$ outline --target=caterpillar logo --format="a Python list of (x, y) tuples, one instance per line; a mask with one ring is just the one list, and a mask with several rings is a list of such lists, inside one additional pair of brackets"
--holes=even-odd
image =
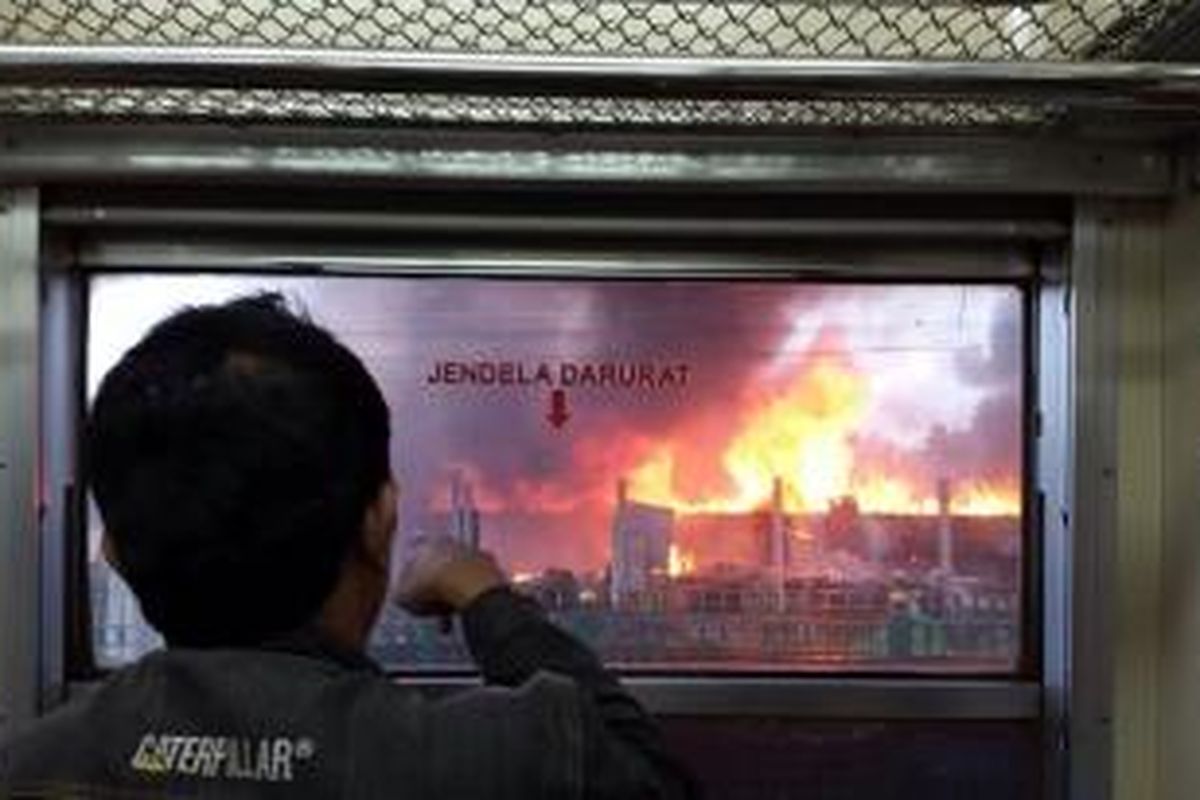
[(311, 739), (296, 739), (281, 737), (252, 739), (231, 737), (160, 734), (146, 734), (129, 762), (133, 770), (144, 775), (161, 776), (176, 776), (261, 782), (293, 782), (297, 763), (312, 759), (317, 751)]

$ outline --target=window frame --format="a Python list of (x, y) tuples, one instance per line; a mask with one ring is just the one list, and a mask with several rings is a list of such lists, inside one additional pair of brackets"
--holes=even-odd
[[(1042, 252), (992, 246), (982, 248), (987, 272), (972, 275), (966, 249), (935, 243), (926, 246), (940, 264), (962, 259), (963, 273), (943, 269), (940, 277), (882, 270), (864, 276), (855, 272), (852, 255), (844, 263), (788, 261), (750, 257), (703, 258), (689, 269), (685, 257), (661, 258), (614, 269), (611, 263), (597, 271), (595, 262), (560, 254), (542, 261), (522, 257), (484, 260), (457, 257), (434, 259), (396, 258), (393, 263), (376, 255), (366, 262), (360, 254), (340, 257), (318, 248), (316, 254), (298, 263), (295, 249), (286, 256), (270, 246), (250, 248), (258, 256), (247, 259), (244, 251), (200, 246), (184, 255), (174, 246), (171, 265), (152, 267), (163, 252), (163, 243), (117, 241), (112, 250), (95, 249), (73, 265), (72, 274), (84, 298), (76, 346), (85, 354), (89, 315), (86, 301), (92, 277), (109, 274), (188, 274), (215, 273), (263, 276), (352, 276), (523, 277), (554, 280), (582, 280), (603, 277), (619, 280), (725, 280), (801, 282), (862, 285), (875, 283), (994, 285), (1012, 286), (1020, 291), (1022, 308), (1022, 407), (1023, 453), (1021, 541), (1022, 554), (1020, 651), (1013, 671), (987, 672), (902, 671), (893, 669), (832, 672), (811, 669), (757, 670), (739, 667), (703, 669), (631, 670), (624, 674), (653, 709), (702, 709), (706, 713), (738, 713), (739, 708), (758, 707), (769, 696), (777, 711), (790, 709), (803, 716), (828, 705), (815, 701), (816, 693), (841, 684), (851, 689), (844, 712), (856, 718), (863, 710), (855, 692), (874, 691), (884, 695), (903, 686), (928, 699), (921, 704), (942, 714), (954, 714), (947, 697), (957, 697), (962, 709), (1024, 720), (1037, 715), (1036, 691), (1042, 676), (1041, 566), (1042, 562), (1041, 516), (1036, 504), (1037, 460), (1035, 432), (1037, 383), (1037, 328), (1035, 299), (1040, 281)], [(474, 683), (473, 669), (388, 669), (393, 678), (439, 693)], [(103, 675), (89, 652), (81, 659), (77, 640), (67, 656), (72, 679), (88, 679)], [(69, 598), (80, 590), (66, 587), (77, 630), (79, 617), (88, 618), (88, 591), (82, 601)], [(80, 417), (86, 407), (86, 362), (77, 375)], [(70, 534), (71, 549), (83, 548), (86, 563), (86, 524)], [(1024, 271), (1011, 273), (1015, 251), (1029, 260)], [(890, 713), (908, 714), (906, 703), (894, 703)], [(87, 520), (83, 496), (79, 497), (79, 523)], [(1006, 703), (997, 706), (993, 691), (1005, 690)], [(873, 263), (879, 260), (878, 250), (870, 250)], [(997, 265), (1008, 264), (1002, 276)]]

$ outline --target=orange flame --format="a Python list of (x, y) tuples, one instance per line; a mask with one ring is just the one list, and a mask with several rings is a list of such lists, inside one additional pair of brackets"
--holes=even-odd
[[(729, 440), (720, 457), (728, 485), (727, 491), (700, 497), (685, 495), (677, 490), (676, 465), (686, 444), (659, 442), (628, 476), (630, 496), (683, 513), (746, 513), (770, 504), (777, 477), (782, 483), (782, 506), (788, 513), (825, 511), (837, 500), (851, 496), (863, 512), (879, 514), (935, 514), (940, 512), (934, 482), (916, 474), (904, 475), (859, 461), (854, 448), (854, 436), (868, 409), (868, 382), (838, 350), (826, 348), (810, 360), (806, 368), (783, 390), (757, 399), (739, 430)], [(986, 516), (1019, 514), (1020, 496), (1014, 481), (999, 486), (975, 481), (953, 485), (950, 510), (954, 514)]]
[(672, 579), (691, 574), (695, 571), (695, 559), (694, 555), (684, 550), (676, 544), (672, 543), (669, 547), (668, 556), (668, 574)]

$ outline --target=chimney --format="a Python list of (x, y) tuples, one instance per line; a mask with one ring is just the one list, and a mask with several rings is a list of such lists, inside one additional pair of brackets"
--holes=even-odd
[(474, 505), (473, 488), (460, 471), (456, 470), (451, 477), (450, 506), (450, 536), (473, 549), (478, 549), (480, 545), (480, 516)]
[(782, 613), (785, 609), (785, 586), (788, 556), (787, 549), (788, 524), (783, 507), (783, 483), (781, 478), (777, 476), (773, 479), (772, 501), (769, 536), (769, 554), (771, 575), (775, 597), (776, 609)]
[(938, 518), (938, 562), (940, 570), (948, 574), (954, 572), (953, 555), (953, 535), (951, 509), (951, 488), (950, 481), (944, 477), (937, 480)]
[(626, 530), (627, 516), (625, 509), (627, 501), (628, 481), (623, 477), (618, 479), (616, 486), (616, 504), (613, 517), (610, 544), (610, 603), (615, 610), (624, 607), (628, 587), (630, 568), (629, 535)]

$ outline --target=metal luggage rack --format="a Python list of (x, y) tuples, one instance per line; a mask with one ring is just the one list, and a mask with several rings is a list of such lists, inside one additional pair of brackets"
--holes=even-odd
[(1018, 4), (981, 0), (886, 0), (717, 2), (710, 0), (304, 0), (285, 4), (259, 0), (128, 0), (0, 0), (0, 114), (9, 120), (127, 120), (360, 126), (430, 126), (710, 130), (1039, 131), (1066, 123), (1108, 128), (1115, 122), (1187, 130), (1200, 119), (1200, 69), (1144, 63), (1151, 59), (1188, 58), (1200, 27), (1200, 5), (1188, 0), (1065, 0)]
[(295, 0), (286, 4), (260, 0), (124, 0), (8, 0), (0, 6), (0, 39), (8, 43), (58, 45), (234, 46), (432, 52), (598, 55), (627, 57), (927, 59), (960, 60), (1129, 60), (1189, 3), (1185, 0), (1050, 0), (1035, 3), (988, 0), (842, 0), (832, 3), (809, 0), (495, 0)]

